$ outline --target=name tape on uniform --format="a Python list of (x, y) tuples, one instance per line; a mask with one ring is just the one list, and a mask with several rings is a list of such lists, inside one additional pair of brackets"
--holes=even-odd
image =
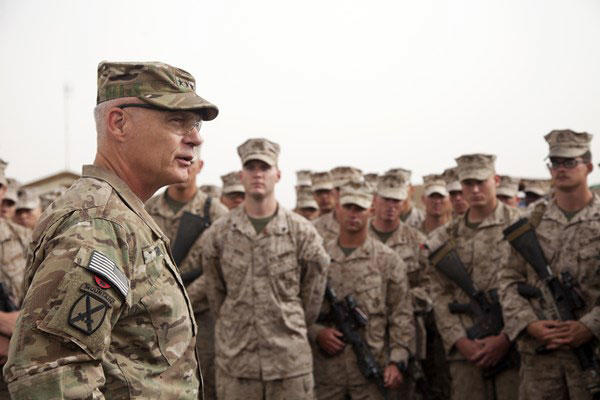
[(122, 293), (126, 298), (130, 287), (129, 280), (113, 261), (98, 251), (94, 250), (90, 258), (87, 268), (95, 272), (100, 275), (111, 283)]

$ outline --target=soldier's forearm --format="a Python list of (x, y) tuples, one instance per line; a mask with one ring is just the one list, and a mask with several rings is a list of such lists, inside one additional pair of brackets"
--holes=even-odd
[(15, 328), (17, 318), (19, 315), (19, 311), (15, 311), (13, 312), (0, 312), (0, 334), (10, 338)]

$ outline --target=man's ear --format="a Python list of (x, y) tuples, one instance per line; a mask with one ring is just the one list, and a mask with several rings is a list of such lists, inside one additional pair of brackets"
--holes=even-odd
[(106, 125), (107, 133), (115, 140), (121, 142), (125, 141), (127, 135), (125, 129), (127, 118), (124, 111), (116, 107), (111, 108), (106, 115), (107, 121)]

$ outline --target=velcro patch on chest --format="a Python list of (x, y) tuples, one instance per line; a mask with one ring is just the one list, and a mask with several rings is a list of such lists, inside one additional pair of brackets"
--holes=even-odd
[(130, 288), (130, 284), (128, 279), (115, 263), (103, 254), (95, 250), (91, 254), (89, 262), (86, 268), (101, 276), (105, 280), (110, 283), (126, 298)]

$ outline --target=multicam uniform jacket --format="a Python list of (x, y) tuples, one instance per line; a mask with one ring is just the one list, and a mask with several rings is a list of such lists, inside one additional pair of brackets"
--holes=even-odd
[[(569, 272), (586, 306), (578, 312), (579, 321), (589, 328), (596, 338), (600, 339), (600, 196), (595, 194), (590, 204), (580, 211), (569, 221), (553, 200), (539, 204), (529, 213), (534, 213), (538, 209), (543, 212), (535, 232), (553, 275), (560, 277), (562, 272)], [(541, 344), (523, 331), (533, 321), (560, 319), (555, 311), (553, 299), (546, 285), (539, 278), (535, 271), (515, 250), (511, 249), (510, 259), (506, 267), (499, 272), (499, 281), (501, 290), (506, 332), (511, 340), (517, 339), (520, 352), (533, 354)], [(535, 298), (528, 300), (519, 295), (516, 288), (517, 282), (525, 282), (540, 289), (544, 295), (541, 299)], [(568, 351), (561, 350), (551, 353), (559, 357), (571, 357)]]
[(82, 177), (44, 213), (34, 233), (28, 256), (25, 283), (29, 286), (10, 346), (8, 361), (3, 370), (13, 399), (113, 398), (126, 399), (198, 399), (201, 379), (195, 356), (196, 328), (190, 303), (168, 249), (168, 240), (144, 209), (142, 203), (118, 177), (103, 169), (93, 166), (84, 166)]
[(21, 226), (0, 218), (0, 283), (2, 283), (11, 301), (18, 307), (20, 304), (24, 295), (22, 284), (25, 271), (27, 248), (31, 239), (31, 231)]
[[(518, 218), (518, 213), (515, 209), (507, 206), (503, 202), (498, 202), (497, 208), (474, 229), (465, 225), (466, 214), (437, 229), (431, 233), (427, 242), (427, 247), (433, 250), (442, 245), (450, 239), (455, 240), (457, 253), (474, 283), (477, 288), (486, 292), (499, 288), (497, 280), (497, 274), (500, 268), (507, 262), (510, 251), (509, 244), (503, 238), (503, 230)], [(461, 303), (469, 303), (469, 299), (466, 293), (432, 266), (428, 265), (431, 284), (431, 290), (437, 327), (442, 338), (449, 360), (464, 360), (462, 354), (455, 349), (454, 345), (457, 340), (467, 336), (466, 331), (474, 323), (468, 314), (451, 314), (447, 305), (454, 301)]]
[[(327, 243), (326, 248), (332, 259), (329, 271), (329, 283), (335, 292), (338, 299), (343, 301), (347, 295), (353, 295), (358, 305), (367, 315), (369, 320), (367, 326), (358, 330), (367, 343), (383, 370), (390, 362), (407, 362), (409, 355), (414, 353), (414, 342), (415, 328), (413, 320), (413, 312), (406, 273), (406, 266), (396, 253), (377, 240), (369, 236), (363, 245), (353, 251), (349, 256), (345, 255), (335, 240)], [(317, 384), (332, 385), (359, 385), (369, 383), (358, 369), (356, 357), (351, 347), (347, 345), (341, 354), (332, 357), (324, 353), (318, 346), (316, 339), (318, 332), (326, 327), (334, 327), (333, 322), (328, 322), (329, 306), (326, 300), (322, 306), (319, 321), (311, 326), (310, 333), (315, 365), (315, 379)]]
[(335, 210), (320, 217), (313, 221), (313, 224), (323, 239), (323, 242), (326, 243), (338, 237), (339, 233), (339, 224), (336, 219), (335, 214)]
[(212, 225), (202, 239), (204, 245), (202, 257), (208, 292), (208, 299), (216, 320), (215, 333), (216, 365), (232, 377), (271, 380), (293, 377), (312, 372), (312, 361), (306, 328), (316, 320), (323, 298), (329, 259), (322, 245), (322, 241), (313, 226), (306, 219), (281, 207), (258, 235), (242, 207), (238, 207)]

